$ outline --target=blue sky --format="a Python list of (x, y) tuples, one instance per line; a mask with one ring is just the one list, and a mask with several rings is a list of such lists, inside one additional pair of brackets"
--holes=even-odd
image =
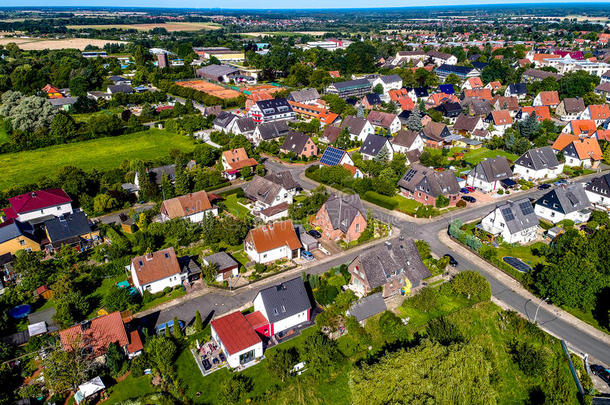
[[(326, 0), (292, 1), (285, 2), (274, 0), (213, 0), (10, 0), (4, 6), (64, 6), (71, 7), (76, 6), (83, 7), (92, 6), (115, 7), (156, 7), (179, 8), (215, 8), (236, 9), (311, 8), (346, 8), (379, 7), (402, 7), (425, 6), (486, 4), (553, 3), (578, 3), (573, 0), (566, 1), (556, 0), (457, 0), (416, 0), (412, 1), (396, 0), (338, 0), (330, 1)], [(587, 3), (607, 3), (609, 0), (588, 0)]]

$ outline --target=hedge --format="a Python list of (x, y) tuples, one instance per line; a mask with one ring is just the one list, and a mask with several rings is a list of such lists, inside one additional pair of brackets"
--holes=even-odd
[(387, 209), (390, 210), (394, 210), (398, 207), (398, 202), (392, 197), (385, 196), (380, 194), (373, 191), (368, 191), (361, 197), (365, 200), (372, 203)]

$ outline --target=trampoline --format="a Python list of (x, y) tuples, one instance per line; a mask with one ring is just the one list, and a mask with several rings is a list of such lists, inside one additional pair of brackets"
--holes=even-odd
[(8, 311), (9, 316), (10, 316), (15, 319), (22, 319), (26, 317), (30, 314), (31, 310), (31, 306), (27, 304), (22, 304), (24, 305), (20, 305), (13, 308)]
[(508, 256), (503, 257), (503, 261), (520, 272), (525, 273), (526, 273), (531, 270), (531, 267), (525, 263), (521, 260), (520, 259)]
[(130, 286), (128, 281), (124, 280), (126, 281), (122, 281), (117, 283), (117, 287), (122, 288), (128, 288)]

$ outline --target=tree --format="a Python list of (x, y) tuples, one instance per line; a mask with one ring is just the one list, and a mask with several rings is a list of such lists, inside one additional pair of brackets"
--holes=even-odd
[(149, 174), (143, 166), (137, 173), (138, 178), (139, 194), (143, 199), (150, 200), (154, 199), (157, 195), (158, 191), (156, 184), (152, 180)]
[(335, 146), (340, 149), (348, 149), (349, 147), (352, 143), (349, 131), (350, 130), (346, 127), (347, 128), (343, 128), (335, 141)]
[(284, 382), (286, 378), (290, 376), (293, 366), (298, 362), (299, 356), (297, 349), (294, 347), (286, 349), (279, 347), (274, 350), (267, 352), (266, 356), (268, 361), (266, 362), (269, 373)]
[(11, 110), (8, 117), (11, 121), (12, 128), (27, 133), (31, 133), (40, 128), (48, 128), (51, 124), (57, 112), (47, 99), (36, 96), (29, 96), (21, 99), (18, 105)]
[(386, 341), (391, 342), (404, 339), (406, 336), (406, 332), (405, 327), (401, 319), (392, 312), (386, 310), (379, 319), (379, 328), (383, 337)]
[(390, 157), (388, 149), (385, 147), (384, 146), (374, 158), (375, 161), (383, 163), (387, 163), (390, 159)]
[(204, 328), (203, 329), (203, 324), (200, 312), (197, 309), (196, 314), (196, 315), (194, 323), (195, 332), (198, 333), (202, 332)]
[(104, 308), (109, 312), (122, 311), (126, 310), (133, 302), (132, 296), (127, 288), (122, 288), (114, 287), (104, 296), (103, 301)]
[(455, 86), (459, 86), (461, 82), (460, 78), (455, 74), (451, 73), (453, 74), (449, 74), (445, 80), (446, 85), (447, 84), (450, 84)]
[(379, 83), (372, 88), (373, 92), (377, 94), (382, 94), (384, 93), (384, 89), (382, 84), (380, 83)]
[(177, 317), (174, 317), (173, 322), (173, 335), (175, 339), (179, 340), (183, 338), (184, 336)]
[(102, 193), (95, 196), (93, 200), (93, 209), (96, 214), (101, 214), (116, 209), (119, 205), (118, 201), (114, 198), (105, 193)]
[[(173, 362), (177, 352), (177, 348), (171, 338), (159, 336), (154, 336), (147, 342), (145, 350), (152, 365), (158, 369), (161, 374), (170, 374), (173, 370)], [(170, 330), (167, 327), (166, 330)]]
[(315, 331), (312, 335), (307, 337), (303, 343), (303, 349), (302, 353), (303, 359), (306, 363), (308, 369), (312, 374), (319, 375), (329, 370), (336, 361), (340, 359), (341, 355), (336, 346), (336, 343), (326, 335), (319, 331)]
[(190, 184), (188, 176), (183, 167), (181, 163), (176, 162), (175, 167), (175, 194), (179, 196), (183, 195), (188, 194), (191, 190)]
[(54, 117), (50, 127), (49, 134), (54, 143), (63, 143), (75, 136), (77, 131), (77, 127), (72, 117), (68, 114), (61, 112)]
[(441, 194), (436, 198), (435, 205), (438, 208), (443, 208), (448, 206), (450, 202), (448, 198)]
[(421, 121), (422, 119), (421, 113), (419, 107), (416, 106), (412, 111), (412, 112), (409, 116), (405, 124), (408, 129), (412, 131), (419, 132), (423, 129), (423, 126)]
[(161, 188), (162, 196), (164, 200), (173, 198), (175, 196), (175, 192), (174, 187), (171, 182), (171, 181), (166, 173), (162, 173), (161, 184)]
[(245, 395), (251, 391), (252, 387), (252, 383), (251, 379), (243, 374), (233, 374), (224, 384), (220, 391), (220, 395), (227, 403), (234, 404), (239, 402)]
[(210, 263), (207, 265), (202, 266), (202, 274), (206, 281), (206, 282), (210, 283), (214, 281), (218, 275), (218, 271), (219, 267), (216, 263)]
[(600, 76), (590, 74), (583, 70), (578, 70), (576, 71), (567, 73), (559, 80), (559, 93), (562, 98), (569, 97), (582, 97), (586, 94), (593, 91), (600, 82)]
[(352, 394), (352, 404), (368, 404), (406, 403), (411, 404), (438, 403), (461, 403), (492, 404), (496, 402), (497, 394), (493, 387), (494, 371), (488, 359), (487, 350), (477, 344), (456, 344), (445, 346), (425, 340), (419, 346), (406, 350), (402, 349), (385, 355), (377, 362), (372, 365), (363, 365), (352, 370), (350, 374), (350, 386)]
[(426, 331), (428, 338), (441, 344), (446, 346), (451, 344), (463, 342), (464, 338), (456, 325), (444, 317), (436, 318), (430, 321), (427, 326)]
[(465, 271), (457, 274), (451, 281), (451, 285), (454, 291), (458, 294), (466, 296), (466, 298), (478, 301), (486, 301), (491, 299), (491, 288), (488, 281), (480, 274), (474, 271)]
[(76, 391), (78, 386), (89, 379), (93, 370), (98, 365), (93, 360), (93, 355), (89, 348), (92, 342), (85, 342), (86, 338), (78, 337), (71, 344), (73, 349), (69, 350), (65, 350), (59, 347), (49, 353), (42, 360), (42, 365), (44, 369), (45, 383), (47, 390), (58, 393), (66, 393), (72, 390)]
[(105, 355), (105, 364), (109, 371), (112, 376), (118, 376), (122, 369), (125, 362), (125, 358), (123, 353), (116, 342), (109, 343), (107, 351)]
[(528, 115), (528, 117), (524, 120), (519, 123), (519, 129), (522, 136), (529, 140), (532, 140), (538, 128), (538, 122), (536, 112), (532, 110), (532, 113)]

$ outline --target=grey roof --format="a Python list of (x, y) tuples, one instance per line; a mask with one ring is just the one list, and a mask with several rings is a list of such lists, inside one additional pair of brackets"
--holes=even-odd
[(355, 79), (357, 80), (353, 80), (338, 82), (331, 84), (337, 89), (349, 88), (354, 87), (369, 87), (371, 86), (370, 82), (366, 79)]
[(296, 181), (295, 181), (293, 176), (290, 171), (286, 170), (286, 171), (267, 174), (264, 178), (272, 182), (280, 185), (287, 190), (291, 190), (300, 188), (300, 184)]
[(129, 94), (134, 92), (133, 91), (132, 87), (126, 84), (120, 84), (118, 85), (110, 85), (108, 86), (108, 90), (112, 93), (125, 93)]
[(487, 182), (500, 181), (512, 177), (513, 173), (510, 167), (508, 160), (503, 156), (497, 156), (499, 157), (485, 159), (478, 164), (469, 174), (476, 178)]
[(313, 100), (316, 100), (320, 98), (320, 95), (316, 89), (312, 88), (308, 88), (300, 90), (293, 91), (289, 94), (288, 99), (292, 101), (301, 103)]
[(538, 225), (539, 221), (530, 201), (528, 198), (523, 198), (516, 201), (508, 201), (496, 207), (500, 212), (511, 234), (513, 234)]
[(433, 50), (431, 50), (427, 52), (427, 56), (435, 58), (438, 58), (446, 60), (450, 58), (452, 55), (450, 54), (437, 51)]
[(301, 278), (298, 277), (264, 289), (258, 293), (262, 298), (263, 305), (267, 314), (268, 322), (274, 323), (304, 311), (311, 309), (311, 304), (304, 284)]
[(148, 174), (153, 182), (160, 186), (162, 180), (163, 174), (166, 174), (171, 182), (173, 182), (175, 178), (175, 164), (170, 164), (172, 165), (168, 165), (152, 168), (148, 170)]
[(244, 133), (253, 132), (256, 128), (256, 123), (249, 117), (242, 117), (237, 119), (236, 124), (241, 132)]
[(395, 240), (391, 242), (387, 242), (375, 248), (360, 255), (360, 264), (365, 274), (370, 287), (372, 289), (382, 286), (391, 281), (402, 273), (406, 273), (406, 276), (412, 284), (418, 284), (425, 278), (432, 276), (429, 270), (423, 263), (416, 246), (413, 240)]
[(597, 194), (610, 197), (610, 173), (608, 173), (592, 179), (586, 187), (587, 191)]
[(475, 128), (480, 119), (478, 116), (469, 116), (464, 114), (460, 114), (457, 119), (453, 127), (453, 131), (461, 131), (472, 132)]
[(24, 223), (14, 220), (9, 223), (0, 225), (0, 244), (23, 235), (30, 239), (37, 240), (34, 237), (34, 230), (32, 226), (28, 223)]
[(276, 121), (278, 122), (263, 123), (258, 125), (259, 132), (263, 140), (268, 140), (278, 138), (287, 135), (290, 129), (285, 121)]
[(232, 66), (222, 65), (213, 64), (197, 69), (196, 73), (200, 76), (204, 76), (209, 78), (212, 77), (217, 77), (224, 76), (240, 72), (238, 71), (240, 70)]
[(215, 263), (218, 267), (218, 271), (221, 272), (239, 265), (240, 264), (225, 252), (219, 252), (203, 258), (208, 263)]
[(536, 170), (549, 169), (559, 166), (559, 163), (555, 154), (550, 146), (545, 146), (540, 148), (530, 149), (515, 161), (515, 165), (518, 165)]
[(78, 100), (78, 97), (64, 97), (62, 98), (50, 99), (48, 100), (52, 105), (56, 107), (60, 107), (66, 105), (71, 105), (75, 104)]
[(527, 76), (535, 78), (542, 80), (548, 77), (553, 77), (557, 79), (558, 80), (564, 77), (560, 74), (555, 73), (541, 70), (537, 69), (527, 69), (523, 74), (523, 76)]
[(281, 150), (285, 150), (299, 154), (303, 152), (303, 149), (310, 138), (309, 136), (303, 133), (296, 131), (290, 131), (286, 137), (283, 143), (280, 148)]
[(293, 110), (291, 106), (285, 98), (274, 98), (276, 99), (263, 100), (257, 101), (256, 105), (258, 106), (264, 116), (271, 116), (293, 112)]
[(282, 186), (257, 175), (243, 187), (244, 191), (246, 197), (258, 201), (260, 201), (268, 205), (273, 205), (276, 196), (280, 193)]
[[(238, 117), (234, 114), (230, 112), (225, 111), (221, 111), (216, 117), (213, 121), (213, 124), (220, 127), (225, 128), (235, 119)], [(251, 118), (250, 121), (252, 121)]]
[(565, 98), (564, 100), (563, 98), (564, 108), (567, 114), (568, 113), (577, 113), (581, 112), (585, 110), (585, 106), (584, 101), (582, 98)]
[(43, 222), (51, 243), (55, 243), (63, 241), (83, 235), (91, 232), (88, 219), (83, 211), (75, 211), (71, 214), (65, 214), (60, 217), (56, 217), (47, 221)]
[(360, 134), (368, 121), (364, 118), (353, 116), (346, 116), (342, 123), (341, 128), (348, 128), (350, 134)]
[(457, 194), (460, 189), (457, 179), (453, 171), (449, 170), (438, 172), (431, 168), (426, 167), (418, 163), (414, 163), (411, 167), (398, 183), (399, 186), (412, 192), (421, 191), (435, 198), (442, 194)]
[(203, 272), (199, 266), (191, 256), (185, 256), (177, 258), (177, 260), (182, 274), (194, 275), (195, 274), (200, 274)]
[(338, 229), (345, 233), (353, 222), (356, 216), (359, 214), (366, 218), (366, 214), (362, 203), (358, 194), (341, 196), (334, 195), (330, 196), (325, 205), (333, 229)]
[(396, 135), (391, 142), (396, 145), (406, 147), (410, 147), (420, 134), (416, 131), (406, 130), (400, 130)]
[(392, 75), (384, 75), (379, 77), (381, 81), (387, 84), (397, 82), (401, 82), (402, 84), (402, 79), (399, 75), (395, 74), (390, 74)]
[(360, 299), (353, 303), (349, 310), (349, 315), (354, 316), (358, 322), (360, 322), (387, 310), (387, 307), (384, 300), (381, 291), (364, 297)]
[(564, 214), (568, 214), (572, 212), (583, 210), (589, 208), (590, 202), (586, 194), (582, 183), (575, 183), (566, 186), (566, 185), (558, 187), (548, 192), (536, 201), (536, 205), (540, 205), (552, 210), (560, 212)]
[(388, 138), (379, 135), (373, 134), (369, 134), (364, 141), (360, 149), (360, 153), (372, 156), (376, 156), (381, 151), (388, 141)]
[(469, 97), (465, 97), (462, 103), (462, 107), (469, 106), (471, 114), (476, 115), (487, 115), (493, 111), (493, 107), (489, 100), (477, 98)]

